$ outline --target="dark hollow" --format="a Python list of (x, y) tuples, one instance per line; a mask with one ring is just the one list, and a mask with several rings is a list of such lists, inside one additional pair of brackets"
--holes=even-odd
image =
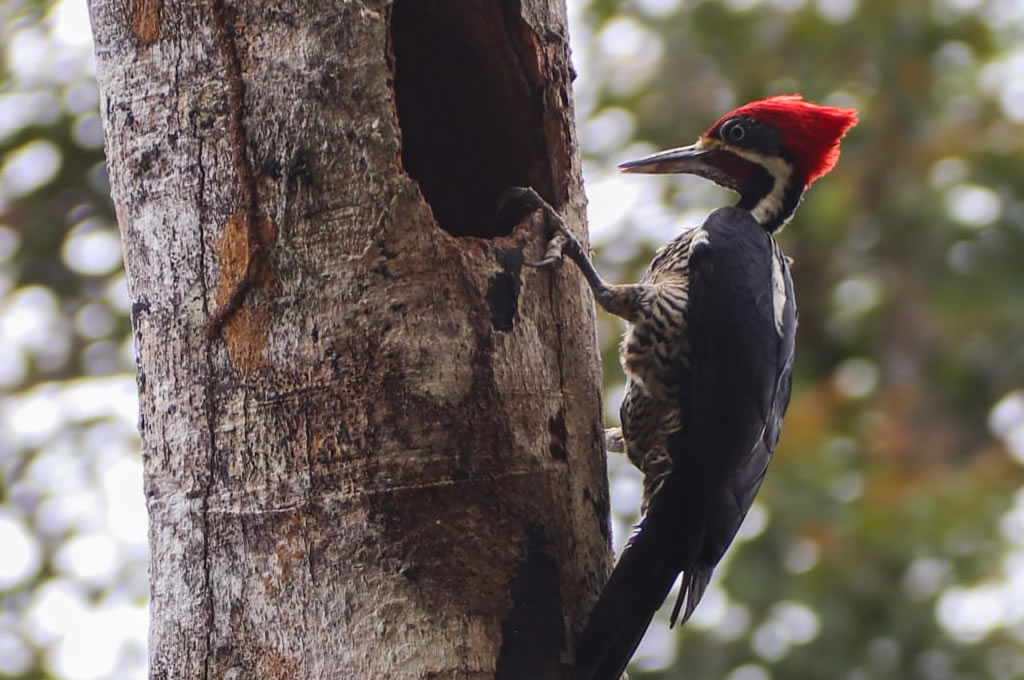
[(509, 186), (533, 186), (544, 198), (553, 203), (551, 170), (543, 130), (543, 90), (532, 86), (518, 54), (534, 50), (527, 43), (531, 34), (520, 18), (518, 0), (395, 0), (392, 8), (390, 40), (395, 72), (395, 94), (402, 141), (401, 159), (406, 172), (417, 181), (439, 225), (453, 236), (497, 237), (508, 234), (514, 225), (497, 222), (496, 213), (499, 194)]

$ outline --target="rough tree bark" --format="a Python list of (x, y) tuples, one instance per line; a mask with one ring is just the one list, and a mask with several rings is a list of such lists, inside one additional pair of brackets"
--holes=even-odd
[(574, 270), (534, 271), (520, 265), (543, 248), (528, 225), (500, 224), (493, 211), (503, 187), (532, 184), (582, 233), (583, 203), (571, 105), (570, 72), (564, 0), (183, 0), (91, 0), (112, 189), (123, 238), (136, 346), (152, 561), (151, 678), (562, 678), (570, 660), (573, 635), (608, 570), (607, 493), (601, 447), (599, 380), (592, 304)]

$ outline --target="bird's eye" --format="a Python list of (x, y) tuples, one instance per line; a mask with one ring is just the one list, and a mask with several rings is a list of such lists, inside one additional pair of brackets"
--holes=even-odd
[(736, 120), (728, 124), (723, 130), (723, 135), (726, 141), (739, 142), (745, 138), (746, 134), (746, 130), (743, 124), (740, 121)]

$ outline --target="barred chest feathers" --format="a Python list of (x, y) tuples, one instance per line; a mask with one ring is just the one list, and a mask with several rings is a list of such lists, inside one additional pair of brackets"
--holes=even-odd
[(682, 234), (659, 248), (654, 259), (641, 279), (640, 284), (651, 284), (652, 294), (644, 301), (648, 309), (645, 318), (638, 323), (631, 325), (624, 335), (620, 348), (620, 360), (630, 382), (629, 389), (638, 388), (650, 397), (659, 400), (670, 399), (669, 388), (679, 384), (679, 371), (689, 369), (689, 349), (686, 331), (686, 309), (689, 299), (689, 255), (693, 246), (707, 242), (708, 235), (701, 227), (697, 227)]

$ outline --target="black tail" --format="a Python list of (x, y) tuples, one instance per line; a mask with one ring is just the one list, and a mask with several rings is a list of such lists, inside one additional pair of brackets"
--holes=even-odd
[(645, 532), (642, 527), (624, 551), (590, 615), (585, 627), (577, 639), (573, 680), (618, 680), (639, 644), (655, 613), (667, 596), (680, 570), (669, 562), (664, 545), (650, 532)]
[(670, 626), (675, 626), (685, 598), (687, 605), (678, 624), (683, 625), (688, 621), (696, 607), (702, 598), (711, 578), (714, 568), (696, 565), (684, 574), (679, 593), (670, 618)]
[[(655, 613), (665, 600), (681, 570), (678, 554), (667, 546), (660, 524), (648, 516), (638, 532), (626, 547), (577, 640), (573, 680), (619, 680), (645, 633)], [(673, 626), (685, 599), (686, 606), (679, 624), (685, 623), (702, 597), (714, 568), (695, 565), (685, 573), (671, 619)]]

